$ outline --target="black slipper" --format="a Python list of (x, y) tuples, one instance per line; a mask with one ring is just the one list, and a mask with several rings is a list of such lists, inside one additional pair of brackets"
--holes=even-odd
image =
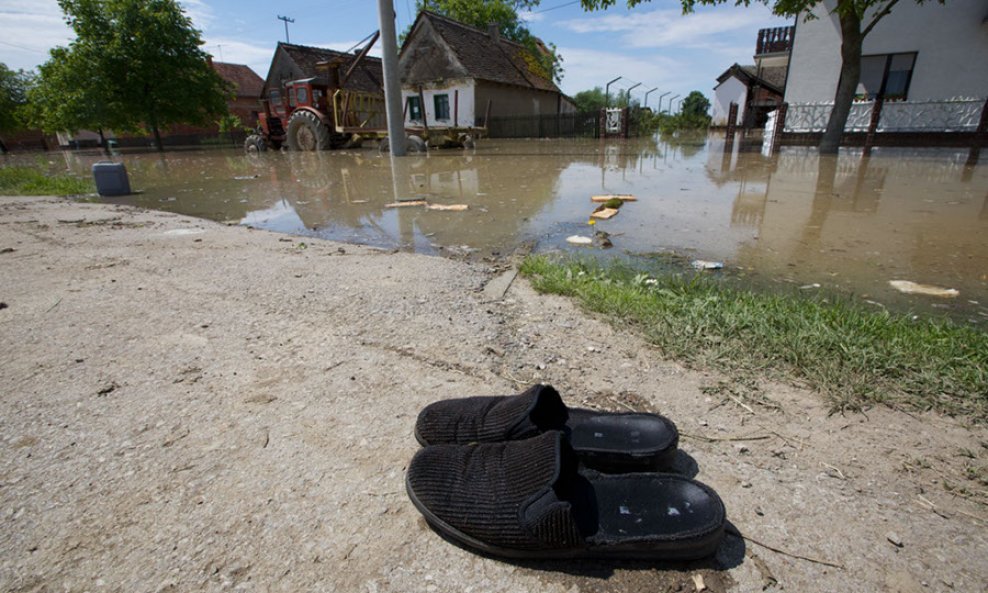
[(723, 537), (726, 516), (723, 504), (715, 492), (699, 482), (678, 475), (647, 473), (608, 475), (589, 470), (578, 472), (576, 458), (560, 432), (549, 432), (526, 440), (470, 445), (438, 445), (421, 449), (410, 463), (405, 483), (409, 498), (435, 530), (463, 546), (492, 556), (532, 559), (573, 558), (616, 558), (661, 560), (689, 560), (714, 554)]
[(646, 413), (612, 413), (583, 409), (567, 409), (557, 391), (548, 385), (535, 385), (519, 395), (452, 399), (432, 403), (421, 411), (416, 422), (415, 435), (420, 444), (426, 445), (480, 442), (496, 442), (528, 438), (552, 430), (563, 430), (576, 454), (590, 467), (607, 472), (648, 471), (669, 468), (672, 464), (678, 442), (678, 432), (673, 422), (662, 416)]

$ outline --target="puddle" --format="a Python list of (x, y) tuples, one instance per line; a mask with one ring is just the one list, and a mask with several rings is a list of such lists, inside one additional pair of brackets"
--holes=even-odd
[[(706, 273), (741, 276), (772, 285), (840, 292), (883, 307), (941, 313), (988, 324), (988, 291), (988, 163), (968, 166), (966, 149), (878, 149), (866, 160), (859, 151), (821, 159), (812, 149), (788, 147), (772, 158), (738, 149), (725, 155), (723, 139), (713, 134), (673, 145), (656, 139), (606, 142), (590, 140), (486, 140), (473, 151), (438, 151), (393, 161), (370, 150), (311, 153), (270, 153), (248, 157), (238, 149), (180, 151), (165, 153), (125, 153), (115, 158), (126, 163), (136, 195), (107, 200), (283, 232), (431, 254), (482, 257), (505, 255), (522, 245), (535, 244), (537, 251), (558, 250), (583, 254), (671, 253), (685, 261), (723, 262), (725, 270)], [(634, 195), (638, 201), (624, 203), (615, 217), (588, 224), (595, 207), (592, 195)], [(901, 293), (888, 284), (895, 279), (957, 290), (960, 297), (947, 300)], [(84, 175), (101, 156), (94, 152), (48, 153), (47, 159)], [(566, 243), (572, 236), (597, 237), (590, 247)], [(425, 201), (426, 205), (385, 207), (413, 200)], [(614, 248), (602, 250), (601, 230)], [(18, 154), (3, 161), (16, 165)], [(36, 155), (22, 156), (30, 164)]]

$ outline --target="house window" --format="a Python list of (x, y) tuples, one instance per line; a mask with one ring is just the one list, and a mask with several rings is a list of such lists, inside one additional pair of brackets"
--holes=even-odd
[(420, 97), (410, 96), (408, 99), (408, 115), (409, 121), (422, 121), (422, 105)]
[(855, 97), (860, 100), (872, 100), (880, 96), (887, 100), (906, 100), (917, 53), (904, 53), (863, 56), (861, 60), (861, 73)]
[(435, 116), (436, 120), (450, 120), (449, 99), (448, 94), (442, 94), (440, 95), (435, 95), (434, 98)]

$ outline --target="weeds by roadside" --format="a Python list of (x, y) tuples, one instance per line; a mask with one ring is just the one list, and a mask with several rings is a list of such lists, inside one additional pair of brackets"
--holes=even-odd
[(63, 196), (85, 194), (95, 192), (95, 187), (92, 181), (66, 174), (49, 174), (36, 168), (15, 166), (13, 167), (0, 167), (0, 195), (50, 195)]
[(650, 276), (620, 264), (603, 265), (587, 261), (555, 261), (543, 256), (529, 256), (520, 269), (538, 291), (574, 297), (586, 309), (603, 315), (610, 321), (633, 328), (668, 355), (692, 365), (712, 367), (735, 376), (768, 378), (804, 384), (826, 395), (835, 408), (857, 408), (876, 403), (971, 416), (975, 421), (988, 421), (988, 333), (942, 320), (927, 320), (864, 309), (850, 302), (791, 294), (767, 294), (731, 287), (703, 277), (684, 277), (673, 274)]

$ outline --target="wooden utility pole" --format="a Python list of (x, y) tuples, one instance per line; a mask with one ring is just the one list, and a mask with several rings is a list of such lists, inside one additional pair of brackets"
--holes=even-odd
[(290, 23), (294, 23), (295, 19), (284, 16), (278, 15), (277, 18), (285, 22), (286, 43), (290, 43), (288, 25)]

